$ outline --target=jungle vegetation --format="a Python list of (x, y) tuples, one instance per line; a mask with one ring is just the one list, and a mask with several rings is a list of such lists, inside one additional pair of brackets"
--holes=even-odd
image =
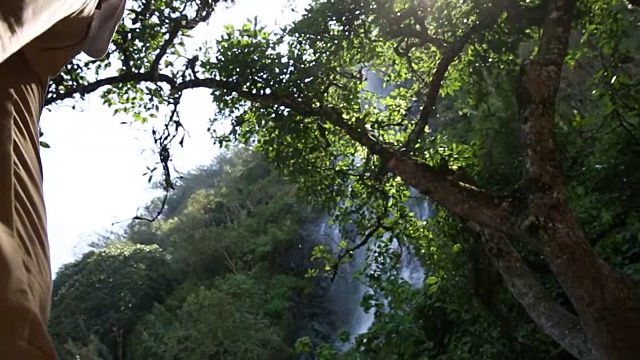
[[(295, 359), (300, 351), (316, 358), (380, 359), (634, 359), (640, 352), (640, 301), (637, 282), (640, 275), (640, 116), (639, 43), (640, 11), (635, 0), (501, 0), (313, 0), (298, 21), (271, 31), (254, 18), (241, 27), (228, 26), (217, 42), (188, 51), (184, 43), (192, 30), (209, 21), (218, 2), (209, 0), (134, 0), (106, 59), (90, 62), (75, 60), (51, 83), (46, 104), (79, 101), (95, 91), (112, 110), (142, 122), (165, 111), (165, 127), (153, 133), (158, 149), (158, 183), (169, 195), (149, 204), (147, 215), (157, 221), (133, 221), (127, 231), (62, 269), (56, 278), (51, 332), (59, 345), (70, 356), (128, 359)], [(356, 247), (370, 245), (369, 266), (383, 270), (364, 275), (381, 297), (365, 297), (362, 305), (376, 312), (376, 322), (347, 352), (339, 353), (332, 344), (318, 344), (298, 334), (304, 319), (292, 319), (316, 291), (317, 277), (338, 270)], [(178, 104), (192, 89), (209, 89), (217, 112), (211, 116), (213, 140), (229, 152), (207, 170), (199, 170), (181, 180), (170, 168), (171, 149), (184, 141)], [(319, 214), (329, 214), (336, 225), (356, 224), (359, 242), (344, 242), (336, 253), (321, 246), (294, 256), (305, 226)], [(396, 255), (384, 237), (412, 246), (429, 272), (423, 287), (414, 291), (398, 279)], [(429, 220), (418, 220), (406, 206), (412, 188), (427, 198), (433, 211)], [(373, 71), (392, 89), (385, 97), (364, 87)], [(317, 276), (306, 276), (316, 266)]]

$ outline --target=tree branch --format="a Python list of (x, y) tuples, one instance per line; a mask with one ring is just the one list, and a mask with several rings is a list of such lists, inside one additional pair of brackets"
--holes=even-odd
[(409, 185), (415, 188), (458, 216), (478, 223), (501, 232), (514, 235), (518, 233), (517, 225), (513, 222), (511, 198), (496, 196), (476, 188), (459, 183), (451, 176), (444, 175), (431, 166), (417, 161), (397, 152), (391, 150), (372, 137), (364, 128), (358, 128), (345, 120), (340, 110), (329, 107), (313, 107), (289, 98), (271, 95), (260, 95), (242, 89), (240, 85), (213, 79), (193, 79), (180, 84), (176, 88), (180, 91), (185, 88), (204, 87), (215, 89), (221, 89), (234, 92), (244, 99), (267, 106), (283, 106), (302, 116), (320, 118), (340, 129), (352, 139), (382, 159), (387, 165), (387, 169), (404, 180)]
[(452, 64), (459, 56), (471, 38), (484, 30), (493, 26), (497, 23), (501, 9), (496, 9), (492, 7), (485, 16), (480, 17), (480, 21), (472, 26), (459, 38), (454, 42), (447, 45), (442, 51), (442, 56), (432, 76), (427, 92), (426, 98), (417, 121), (407, 138), (407, 139), (402, 149), (408, 153), (412, 153), (417, 144), (423, 136), (428, 125), (431, 114), (435, 108), (439, 93), (446, 74)]
[(517, 235), (519, 231), (513, 217), (516, 205), (511, 197), (494, 195), (477, 188), (457, 182), (454, 176), (444, 176), (434, 168), (426, 164), (418, 162), (399, 153), (393, 153), (388, 163), (388, 168), (397, 176), (403, 179), (406, 183), (459, 217), (480, 224), (496, 231), (511, 235)]
[(453, 213), (463, 218), (508, 234), (515, 234), (517, 230), (516, 224), (512, 222), (511, 205), (509, 198), (493, 195), (476, 188), (459, 183), (451, 174), (444, 174), (433, 167), (410, 158), (403, 154), (393, 151), (375, 139), (362, 127), (358, 127), (345, 119), (339, 109), (324, 106), (314, 107), (286, 96), (271, 94), (258, 94), (244, 89), (242, 84), (212, 78), (194, 79), (178, 82), (166, 74), (155, 74), (148, 73), (125, 73), (112, 77), (102, 79), (88, 85), (73, 89), (68, 89), (45, 100), (47, 105), (78, 95), (83, 96), (96, 91), (102, 87), (128, 83), (150, 82), (167, 84), (173, 93), (179, 93), (189, 89), (204, 88), (227, 91), (236, 94), (246, 100), (266, 106), (282, 106), (287, 108), (301, 116), (318, 118), (340, 129), (350, 138), (381, 158), (388, 171), (402, 178), (405, 182), (431, 198)]
[(426, 99), (416, 123), (414, 127), (408, 136), (403, 149), (409, 153), (412, 152), (415, 147), (424, 134), (425, 130), (427, 126), (432, 112), (435, 107), (442, 84), (449, 68), (459, 55), (471, 36), (471, 32), (469, 32), (455, 43), (448, 47), (444, 51), (443, 55), (437, 66), (435, 71), (431, 79), (427, 92)]
[(45, 106), (49, 106), (57, 102), (72, 98), (75, 96), (80, 96), (81, 98), (98, 90), (103, 87), (131, 83), (154, 82), (154, 83), (161, 82), (165, 83), (172, 87), (172, 88), (176, 86), (176, 82), (171, 76), (164, 74), (154, 74), (151, 72), (138, 73), (130, 72), (126, 72), (115, 76), (101, 79), (100, 79), (86, 85), (80, 85), (75, 88), (68, 88), (61, 92), (56, 93), (47, 97), (44, 104)]
[(565, 349), (578, 359), (587, 360), (596, 360), (594, 353), (589, 345), (586, 334), (577, 317), (573, 315), (556, 302), (536, 278), (532, 271), (526, 266), (524, 261), (509, 241), (504, 235), (491, 232), (483, 231), (481, 227), (472, 225), (471, 227), (481, 234), (483, 247), (496, 265), (510, 291), (523, 307), (530, 317), (544, 332), (548, 334)]
[(197, 9), (195, 16), (190, 19), (186, 16), (182, 14), (187, 14), (187, 7), (189, 3), (185, 3), (179, 13), (180, 17), (172, 18), (168, 21), (169, 25), (168, 35), (163, 42), (153, 60), (150, 69), (151, 73), (157, 73), (159, 68), (160, 63), (175, 40), (182, 30), (193, 30), (196, 26), (209, 20), (217, 3), (220, 0), (214, 0), (212, 5), (211, 0), (202, 0)]
[[(425, 45), (430, 44), (438, 49), (442, 50), (447, 46), (445, 41), (430, 34), (427, 27), (425, 18), (416, 7), (410, 5), (409, 7), (403, 10), (387, 21), (388, 27), (386, 34), (389, 38), (394, 39), (401, 38), (418, 40), (418, 43), (405, 49), (405, 56), (413, 47), (421, 47)], [(404, 24), (407, 19), (412, 19), (416, 24)], [(416, 25), (420, 28), (418, 29), (413, 25)], [(428, 8), (426, 12), (431, 11)]]
[(169, 33), (160, 47), (153, 60), (150, 67), (150, 73), (158, 73), (160, 63), (162, 59), (166, 54), (169, 48), (173, 44), (183, 27), (181, 22), (177, 18), (176, 22), (171, 22)]
[(377, 219), (376, 223), (365, 235), (358, 243), (353, 246), (349, 247), (345, 249), (339, 253), (336, 261), (332, 267), (331, 281), (334, 281), (338, 274), (339, 269), (342, 262), (346, 257), (354, 255), (353, 253), (366, 246), (371, 240), (377, 231), (383, 228), (382, 219)]

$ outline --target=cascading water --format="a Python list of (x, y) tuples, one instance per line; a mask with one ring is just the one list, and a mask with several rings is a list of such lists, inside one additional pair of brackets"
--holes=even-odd
[[(357, 278), (356, 274), (361, 270), (363, 265), (366, 260), (366, 249), (362, 248), (354, 251), (354, 260), (341, 267), (336, 277), (331, 285), (328, 297), (332, 305), (333, 324), (336, 330), (346, 330), (353, 334), (359, 334), (365, 332), (373, 321), (373, 314), (364, 312), (360, 304), (362, 297), (370, 289), (364, 282)], [(334, 252), (338, 252), (338, 244), (343, 239), (343, 235), (337, 226), (332, 226), (325, 222), (321, 227), (320, 232), (326, 240), (326, 244), (331, 247)]]
[[(356, 273), (363, 268), (363, 261), (366, 261), (366, 249), (362, 248), (355, 255), (355, 261), (349, 264), (342, 270), (343, 274), (341, 279), (331, 288), (332, 298), (342, 300), (334, 303), (337, 309), (343, 308), (336, 312), (336, 323), (340, 328), (345, 329), (352, 335), (352, 339), (368, 330), (374, 320), (373, 312), (366, 313), (360, 305), (363, 295), (373, 290), (356, 277)], [(400, 276), (415, 288), (421, 288), (425, 277), (425, 270), (418, 258), (414, 255), (411, 246), (405, 244), (398, 269)], [(399, 84), (385, 84), (382, 76), (371, 70), (366, 70), (366, 83), (363, 90), (376, 94), (381, 99), (389, 96), (393, 91), (398, 88)], [(429, 216), (429, 207), (427, 201), (414, 189), (410, 189), (410, 199), (406, 204), (419, 220), (426, 220)], [(340, 233), (338, 229), (332, 229), (332, 238), (336, 244), (340, 241)], [(399, 250), (399, 244), (394, 240), (392, 246), (393, 250)], [(374, 106), (383, 107), (382, 103), (378, 103)], [(367, 105), (362, 101), (361, 107)]]
[(399, 266), (399, 270), (400, 276), (410, 284), (414, 288), (418, 288), (422, 287), (425, 276), (425, 270), (420, 262), (413, 252), (413, 248), (408, 247), (407, 251), (403, 255)]
[[(365, 312), (360, 305), (365, 293), (374, 291), (356, 275), (362, 270), (367, 260), (367, 248), (363, 247), (355, 251), (353, 261), (341, 266), (338, 274), (329, 287), (325, 299), (330, 303), (331, 323), (334, 330), (334, 345), (344, 351), (351, 347), (353, 343), (342, 343), (336, 340), (338, 331), (346, 330), (350, 333), (352, 341), (357, 336), (366, 332), (375, 320), (373, 311)], [(413, 249), (408, 244), (404, 244), (398, 268), (400, 276), (414, 288), (422, 287), (425, 277), (425, 270), (419, 260), (413, 253)], [(339, 244), (343, 239), (352, 244), (357, 243), (357, 237), (348, 229), (341, 229), (328, 223), (327, 219), (323, 219), (318, 226), (316, 243), (328, 246), (335, 252), (339, 251)], [(364, 90), (374, 93), (381, 98), (389, 96), (398, 85), (384, 83), (383, 79), (372, 71), (367, 71), (367, 82)], [(410, 188), (411, 196), (406, 204), (417, 218), (424, 221), (429, 217), (429, 207), (427, 201), (416, 191)], [(392, 241), (392, 250), (400, 250), (399, 243)], [(369, 245), (371, 246), (382, 239), (372, 239)], [(365, 106), (364, 101), (360, 106)], [(384, 237), (391, 235), (386, 233)]]
[[(330, 286), (327, 299), (331, 304), (332, 323), (335, 331), (347, 330), (353, 339), (358, 335), (365, 333), (370, 327), (375, 319), (373, 311), (365, 312), (361, 305), (361, 301), (366, 292), (374, 292), (358, 275), (367, 260), (367, 248), (363, 247), (355, 251), (353, 261), (341, 266), (337, 276)], [(419, 260), (413, 253), (413, 249), (405, 244), (398, 268), (399, 275), (414, 288), (421, 288), (425, 277), (425, 270)], [(339, 249), (338, 244), (343, 240), (347, 240), (351, 243), (356, 243), (357, 239), (349, 229), (342, 231), (336, 226), (332, 226), (325, 220), (319, 226), (320, 243), (329, 247), (336, 253)], [(418, 197), (416, 192), (411, 190), (412, 197), (406, 204), (419, 220), (426, 220), (429, 215), (428, 203), (422, 198)], [(337, 348), (344, 351), (351, 347), (352, 343), (340, 343), (336, 341)], [(399, 249), (397, 242), (392, 241), (392, 249)], [(371, 245), (375, 244), (377, 240), (371, 239)]]

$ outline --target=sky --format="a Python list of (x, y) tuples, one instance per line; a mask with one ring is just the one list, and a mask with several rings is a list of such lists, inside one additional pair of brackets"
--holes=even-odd
[[(62, 265), (76, 259), (89, 249), (86, 245), (96, 238), (98, 234), (118, 230), (137, 214), (137, 210), (160, 193), (151, 189), (143, 172), (155, 163), (150, 125), (120, 125), (133, 120), (124, 115), (113, 116), (113, 111), (102, 104), (99, 97), (95, 94), (72, 106), (57, 107), (43, 112), (41, 124), (45, 140), (52, 148), (42, 149), (45, 200), (47, 211), (52, 270), (54, 274)], [(174, 147), (173, 159), (177, 169), (184, 172), (201, 165), (209, 164), (218, 152), (206, 130), (214, 110), (207, 90), (185, 92), (181, 105), (181, 119), (190, 136), (185, 139), (184, 148)], [(266, 25), (284, 24), (293, 20), (296, 14), (284, 6), (293, 2), (297, 8), (303, 8), (308, 0), (237, 0), (235, 5), (229, 8), (219, 7), (208, 25), (197, 28), (193, 31), (194, 41), (200, 42), (205, 39), (216, 39), (226, 24), (241, 25), (247, 19), (256, 16)]]

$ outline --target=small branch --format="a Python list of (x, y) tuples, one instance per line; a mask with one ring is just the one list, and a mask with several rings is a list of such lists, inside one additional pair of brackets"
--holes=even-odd
[(334, 281), (337, 275), (340, 266), (342, 262), (346, 257), (351, 256), (356, 251), (362, 248), (368, 244), (376, 233), (380, 230), (384, 230), (390, 232), (392, 229), (384, 225), (384, 219), (389, 216), (389, 195), (381, 188), (377, 187), (373, 187), (372, 190), (381, 194), (385, 198), (384, 209), (380, 214), (377, 214), (375, 224), (355, 246), (347, 248), (340, 253), (336, 262), (333, 266), (331, 281)]
[(229, 255), (227, 251), (222, 248), (222, 252), (228, 265), (234, 274), (234, 275), (238, 275), (238, 271), (236, 265)]
[[(153, 222), (159, 218), (164, 210), (165, 209), (167, 200), (168, 200), (169, 192), (165, 191), (165, 193), (163, 197), (163, 200), (159, 209), (153, 217), (149, 218), (142, 216), (137, 215), (132, 218), (131, 220), (135, 221), (137, 220), (142, 221)], [(117, 222), (112, 224), (113, 225), (117, 224)]]
[(157, 74), (159, 70), (159, 66), (162, 59), (166, 54), (169, 48), (174, 42), (178, 35), (179, 35), (182, 28), (181, 23), (177, 22), (171, 22), (170, 29), (168, 35), (160, 47), (153, 60), (151, 64), (149, 72), (153, 74)]
[(438, 64), (432, 77), (428, 88), (425, 102), (422, 108), (418, 119), (414, 127), (408, 136), (403, 149), (410, 154), (424, 134), (432, 112), (435, 107), (441, 87), (448, 69), (458, 56), (467, 42), (468, 37), (465, 37), (465, 40), (461, 40), (451, 47), (447, 48)]
[(378, 219), (375, 226), (369, 230), (361, 240), (361, 241), (352, 247), (346, 249), (340, 254), (338, 256), (336, 263), (332, 267), (332, 272), (331, 281), (334, 281), (337, 276), (339, 268), (342, 262), (347, 256), (351, 256), (354, 252), (362, 248), (368, 244), (371, 240), (377, 231), (383, 228), (382, 221), (381, 219)]
[[(416, 47), (422, 47), (428, 44), (432, 45), (438, 49), (443, 50), (446, 46), (446, 42), (439, 38), (435, 37), (430, 34), (426, 25), (426, 20), (424, 16), (420, 14), (418, 9), (414, 6), (411, 6), (399, 12), (393, 19), (388, 20), (390, 26), (386, 34), (392, 39), (402, 38), (409, 39), (414, 39), (418, 41), (405, 49), (404, 52), (407, 53), (412, 49)], [(414, 24), (405, 24), (405, 21), (411, 19), (416, 23)], [(418, 29), (413, 25), (416, 25), (420, 28)]]
[(440, 90), (446, 74), (450, 67), (462, 52), (472, 37), (488, 28), (492, 27), (496, 24), (498, 17), (497, 12), (493, 13), (488, 11), (485, 17), (481, 17), (481, 21), (469, 28), (459, 39), (445, 47), (442, 51), (442, 56), (433, 74), (427, 90), (426, 98), (418, 119), (414, 127), (408, 136), (403, 148), (408, 154), (412, 153), (423, 136), (428, 125), (431, 114), (435, 108)]
[[(213, 12), (214, 7), (209, 0), (203, 0), (199, 5), (194, 17), (190, 19), (186, 16), (187, 10), (188, 2), (185, 3), (179, 13), (183, 15), (168, 20), (169, 26), (168, 34), (159, 49), (154, 58), (150, 67), (150, 71), (153, 75), (158, 72), (159, 66), (161, 61), (165, 56), (170, 47), (174, 44), (175, 40), (182, 31), (187, 30), (193, 30), (196, 26), (209, 20)], [(214, 1), (215, 4), (218, 1)]]

